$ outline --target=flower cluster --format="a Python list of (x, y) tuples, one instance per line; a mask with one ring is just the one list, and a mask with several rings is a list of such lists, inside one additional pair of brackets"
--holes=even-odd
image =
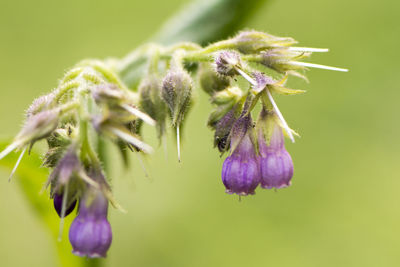
[[(284, 145), (284, 134), (294, 142), (295, 133), (288, 125), (271, 94), (292, 95), (303, 93), (304, 91), (285, 87), (289, 75), (296, 76), (307, 80), (303, 73), (307, 67), (312, 67), (340, 71), (348, 71), (343, 69), (299, 61), (310, 56), (312, 52), (327, 52), (327, 49), (296, 47), (292, 46), (297, 43), (293, 38), (273, 36), (265, 33), (253, 31), (242, 32), (232, 38), (205, 48), (210, 51), (217, 47), (221, 47), (223, 51), (216, 51), (213, 56), (214, 62), (201, 65), (205, 70), (200, 71), (200, 83), (202, 87), (211, 97), (211, 101), (216, 107), (210, 115), (208, 124), (214, 131), (214, 144), (222, 154), (229, 150), (229, 154), (222, 167), (222, 180), (227, 193), (243, 196), (253, 194), (259, 185), (263, 188), (269, 189), (273, 188), (277, 189), (289, 186), (293, 175), (293, 160)], [(261, 109), (259, 117), (255, 125), (252, 121), (252, 113), (259, 102)], [(239, 75), (251, 85), (247, 88), (236, 81)], [(211, 65), (215, 71), (209, 71)]]
[[(112, 240), (111, 226), (107, 219), (108, 205), (121, 209), (111, 193), (111, 188), (104, 169), (106, 155), (100, 153), (105, 138), (115, 143), (125, 159), (127, 150), (137, 153), (151, 153), (154, 149), (143, 141), (141, 131), (143, 123), (155, 126), (160, 142), (167, 132), (169, 123), (176, 133), (178, 156), (180, 162), (180, 130), (185, 122), (187, 113), (193, 102), (192, 92), (198, 85), (209, 95), (215, 108), (209, 116), (208, 125), (214, 132), (214, 145), (222, 153), (230, 151), (222, 167), (222, 180), (227, 192), (242, 195), (253, 194), (258, 186), (269, 189), (289, 186), (293, 175), (293, 162), (284, 145), (284, 133), (294, 142), (294, 131), (290, 129), (273, 98), (272, 94), (294, 95), (305, 91), (286, 88), (285, 84), (289, 75), (305, 78), (303, 72), (308, 66), (342, 71), (346, 70), (299, 61), (310, 56), (312, 52), (326, 52), (326, 49), (294, 47), (296, 40), (286, 37), (282, 38), (256, 31), (244, 31), (233, 37), (204, 47), (191, 43), (180, 43), (166, 47), (154, 44), (145, 45), (123, 60), (85, 60), (67, 72), (54, 91), (35, 100), (27, 111), (25, 124), (14, 140), (0, 155), (0, 160), (14, 150), (20, 150), (21, 154), (11, 174), (14, 173), (26, 150), (30, 151), (36, 142), (43, 139), (47, 141), (48, 149), (43, 159), (43, 165), (52, 169), (46, 184), (54, 203), (54, 208), (61, 220), (77, 209), (77, 214), (69, 230), (69, 238), (75, 255), (91, 257), (105, 257)], [(140, 82), (129, 87), (124, 83), (125, 71), (139, 62), (148, 62), (145, 70), (141, 69)], [(257, 123), (253, 122), (252, 117), (258, 105), (261, 109)]]

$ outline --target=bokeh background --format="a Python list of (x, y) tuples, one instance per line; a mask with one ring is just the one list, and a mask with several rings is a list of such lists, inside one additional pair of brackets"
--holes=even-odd
[[(279, 104), (288, 121), (303, 136), (294, 144), (286, 144), (295, 162), (295, 174), (292, 187), (277, 192), (258, 189), (257, 194), (238, 201), (237, 197), (225, 194), (220, 175), (223, 160), (212, 146), (212, 134), (205, 125), (210, 106), (205, 95), (199, 91), (196, 104), (189, 116), (183, 143), (183, 164), (177, 164), (175, 146), (171, 136), (166, 159), (162, 148), (144, 161), (151, 178), (146, 178), (136, 157), (132, 157), (132, 170), (125, 171), (116, 163), (112, 175), (115, 195), (127, 210), (128, 215), (112, 210), (110, 216), (114, 234), (113, 244), (105, 261), (106, 266), (280, 266), (312, 267), (323, 266), (400, 266), (400, 177), (399, 172), (400, 146), (399, 101), (400, 97), (398, 49), (400, 45), (398, 14), (400, 2), (395, 0), (372, 1), (346, 0), (327, 1), (313, 0), (272, 0), (265, 4), (247, 23), (247, 27), (283, 36), (293, 36), (304, 46), (329, 47), (332, 52), (312, 56), (312, 62), (350, 68), (350, 73), (339, 73), (312, 69), (308, 74), (310, 85), (292, 78), (289, 85), (309, 90), (305, 95), (277, 98)], [(186, 2), (182, 0), (112, 1), (77, 0), (65, 1), (13, 1), (1, 0), (0, 8), (0, 137), (11, 137), (19, 130), (25, 109), (35, 97), (52, 89), (68, 67), (85, 58), (121, 57), (150, 37), (170, 15)], [(58, 264), (53, 238), (30, 207), (16, 182), (7, 183), (8, 170), (0, 169), (0, 266), (54, 266)], [(152, 144), (157, 144), (150, 130), (145, 129)], [(118, 153), (111, 151), (114, 163), (119, 161)]]

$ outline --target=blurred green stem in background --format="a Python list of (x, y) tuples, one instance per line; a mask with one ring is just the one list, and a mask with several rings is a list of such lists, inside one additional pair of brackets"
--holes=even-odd
[[(242, 28), (247, 20), (253, 13), (259, 9), (262, 4), (268, 2), (268, 0), (196, 0), (191, 3), (166, 22), (161, 29), (151, 40), (163, 44), (169, 44), (182, 41), (198, 43), (202, 45), (219, 40), (223, 39), (233, 34)], [(136, 50), (134, 50), (120, 61), (124, 62), (119, 72), (122, 79), (128, 87), (133, 88), (137, 86), (144, 72), (146, 63), (145, 55)]]
[[(181, 41), (187, 41), (196, 42), (203, 45), (226, 37), (240, 29), (251, 15), (263, 3), (268, 0), (196, 0), (184, 8), (169, 20), (155, 36), (153, 40), (166, 44)], [(102, 261), (98, 259), (88, 259), (77, 257), (71, 253), (70, 246), (66, 240), (68, 239), (68, 230), (64, 229), (62, 242), (57, 241), (57, 237), (59, 233), (59, 218), (52, 208), (52, 202), (45, 193), (41, 194), (43, 183), (47, 180), (48, 172), (45, 168), (40, 168), (41, 162), (41, 157), (33, 151), (29, 157), (25, 157), (17, 169), (18, 183), (29, 202), (46, 226), (52, 233), (54, 241), (56, 245), (61, 266), (88, 267), (98, 267), (102, 265)], [(122, 79), (128, 87), (133, 88), (138, 83), (147, 61), (136, 50), (120, 61), (126, 62), (123, 68), (119, 70)], [(98, 145), (97, 152), (102, 162), (107, 174), (109, 171), (109, 167), (107, 163), (106, 151), (107, 151), (106, 145), (101, 139)], [(13, 154), (0, 161), (0, 165), (11, 170), (17, 160), (18, 154)], [(0, 151), (1, 151), (11, 142), (0, 142)]]

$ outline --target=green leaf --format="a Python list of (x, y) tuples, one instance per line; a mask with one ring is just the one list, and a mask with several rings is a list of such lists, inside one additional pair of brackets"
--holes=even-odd
[(209, 1), (197, 0), (189, 4), (168, 21), (156, 36), (155, 40), (165, 44), (170, 44), (174, 42), (185, 41), (195, 42), (201, 44), (205, 44), (225, 38), (239, 30), (244, 24), (247, 19), (259, 8), (262, 3), (267, 2), (267, 0), (213, 0)]

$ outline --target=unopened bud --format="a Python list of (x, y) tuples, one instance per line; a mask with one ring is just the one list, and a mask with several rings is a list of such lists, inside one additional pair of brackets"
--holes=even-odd
[(92, 95), (96, 102), (97, 103), (107, 103), (108, 105), (113, 104), (117, 104), (121, 102), (123, 100), (124, 96), (123, 92), (115, 85), (113, 84), (103, 84), (93, 87), (92, 91)]
[(243, 95), (243, 94), (242, 90), (238, 87), (229, 87), (224, 90), (216, 93), (212, 96), (211, 101), (214, 104), (220, 105), (222, 104), (233, 103), (231, 102), (236, 103)]
[(305, 69), (305, 67), (300, 65), (293, 64), (292, 62), (296, 60), (302, 59), (308, 57), (312, 53), (308, 53), (293, 51), (291, 51), (286, 48), (275, 48), (270, 50), (261, 52), (260, 62), (259, 63), (280, 73), (285, 73), (289, 71), (293, 71)]
[(271, 35), (266, 33), (255, 31), (245, 31), (240, 33), (235, 37), (231, 40), (235, 45), (236, 49), (245, 54), (252, 54), (259, 53), (260, 51), (269, 49), (274, 47), (289, 46), (298, 42), (292, 38), (288, 37), (279, 37)]
[(68, 150), (62, 157), (58, 159), (57, 164), (52, 172), (49, 177), (47, 184), (51, 184), (51, 192), (54, 193), (58, 192), (66, 185), (70, 182), (72, 178), (76, 177), (82, 169), (80, 161), (73, 146), (71, 146)]
[(238, 115), (238, 110), (235, 106), (225, 114), (219, 121), (215, 123), (214, 128), (215, 128), (214, 139), (214, 147), (217, 147), (220, 152), (224, 152), (228, 150), (229, 150), (230, 144), (230, 136), (229, 136), (233, 125), (237, 119)]
[(218, 74), (210, 63), (203, 63), (200, 68), (199, 75), (199, 79), (200, 85), (205, 92), (210, 95), (211, 95), (215, 92), (219, 92), (219, 91), (223, 90), (230, 85), (230, 80), (228, 77), (224, 76)]
[(140, 106), (143, 110), (145, 112), (152, 118), (156, 121), (156, 125), (158, 134), (158, 138), (161, 138), (165, 131), (165, 126), (166, 116), (167, 112), (165, 103), (161, 97), (162, 86), (162, 82), (159, 78), (154, 75), (144, 78), (139, 86), (140, 102)]
[(53, 93), (49, 93), (51, 94), (44, 95), (38, 98), (36, 98), (26, 111), (26, 115), (28, 118), (40, 112), (49, 107), (54, 97)]
[(240, 56), (237, 52), (233, 51), (220, 51), (222, 52), (218, 52), (215, 58), (216, 71), (221, 75), (226, 76), (234, 76), (237, 74), (237, 70), (241, 65), (241, 61)]
[(46, 110), (38, 113), (32, 116), (28, 117), (27, 121), (26, 121), (25, 125), (15, 139), (19, 142), (24, 143), (32, 143), (38, 140), (46, 137), (52, 133), (56, 129), (58, 122), (59, 110)]
[(73, 126), (68, 124), (63, 127), (65, 128), (59, 128), (53, 131), (50, 136), (46, 139), (48, 144), (49, 148), (59, 147), (63, 147), (68, 146), (71, 142), (71, 136), (75, 130)]
[[(53, 200), (54, 208), (60, 218), (62, 217), (62, 210), (64, 195), (64, 193), (55, 193), (53, 197)], [(76, 198), (70, 199), (67, 198), (66, 201), (65, 206), (64, 217), (68, 216), (74, 209), (77, 201)]]
[(189, 74), (185, 71), (177, 69), (179, 70), (170, 70), (167, 74), (163, 80), (162, 89), (162, 97), (165, 102), (169, 108), (171, 113), (172, 119), (172, 124), (175, 126), (180, 125), (189, 106), (191, 101), (192, 80)]

